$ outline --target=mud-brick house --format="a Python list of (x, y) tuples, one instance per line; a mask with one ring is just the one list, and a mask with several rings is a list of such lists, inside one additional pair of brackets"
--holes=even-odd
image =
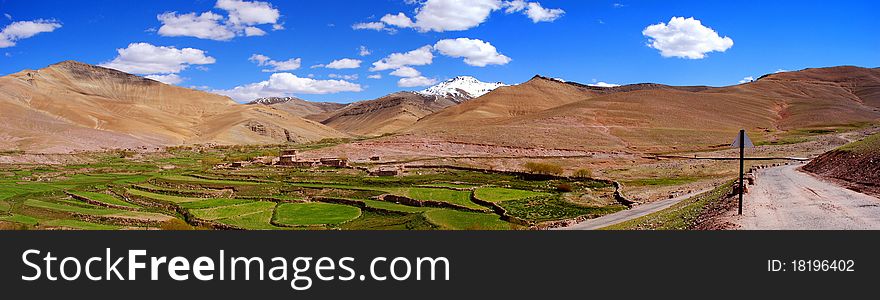
[(342, 158), (321, 158), (320, 161), (320, 165), (324, 166), (337, 167), (347, 167), (348, 165), (348, 159)]
[(371, 175), (375, 176), (388, 177), (397, 176), (401, 174), (401, 170), (398, 168), (382, 167), (384, 168), (379, 168), (378, 170), (371, 172)]

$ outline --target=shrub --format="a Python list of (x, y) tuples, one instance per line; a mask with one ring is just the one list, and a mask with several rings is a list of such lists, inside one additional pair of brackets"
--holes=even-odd
[(525, 169), (529, 172), (532, 173), (548, 175), (559, 175), (563, 173), (562, 167), (554, 164), (529, 162), (524, 165)]
[(591, 170), (589, 169), (579, 169), (574, 173), (574, 177), (581, 178), (591, 178), (592, 176), (593, 175)]
[(572, 185), (567, 183), (562, 183), (557, 185), (556, 189), (561, 192), (572, 192), (574, 189)]
[(178, 219), (172, 219), (162, 223), (160, 226), (160, 229), (165, 230), (181, 231), (182, 230), (195, 230), (195, 228), (182, 220)]

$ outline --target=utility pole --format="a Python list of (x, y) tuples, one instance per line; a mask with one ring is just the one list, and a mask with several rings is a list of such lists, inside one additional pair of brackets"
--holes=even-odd
[(740, 130), (739, 138), (740, 150), (740, 178), (739, 197), (738, 214), (742, 216), (743, 210), (743, 196), (745, 187), (744, 178), (744, 160), (745, 138), (745, 130)]
[(744, 149), (754, 147), (754, 145), (747, 135), (744, 129), (742, 129), (734, 140), (731, 146), (733, 148), (739, 148), (740, 158), (739, 188), (738, 214), (742, 216), (743, 210), (743, 196), (745, 187), (744, 174)]

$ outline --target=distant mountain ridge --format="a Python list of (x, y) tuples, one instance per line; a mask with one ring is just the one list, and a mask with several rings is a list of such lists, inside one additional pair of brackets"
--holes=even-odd
[(63, 153), (80, 150), (93, 150), (127, 148), (149, 148), (174, 145), (205, 143), (224, 144), (259, 144), (289, 142), (308, 142), (330, 137), (348, 136), (319, 123), (265, 107), (241, 105), (224, 96), (165, 84), (157, 81), (110, 69), (72, 61), (66, 61), (37, 70), (26, 70), (0, 78), (0, 149), (19, 150), (46, 153)]
[(483, 82), (471, 76), (459, 76), (443, 82), (416, 93), (426, 96), (432, 96), (445, 97), (459, 103), (482, 96), (500, 87), (508, 85), (500, 82), (492, 83)]

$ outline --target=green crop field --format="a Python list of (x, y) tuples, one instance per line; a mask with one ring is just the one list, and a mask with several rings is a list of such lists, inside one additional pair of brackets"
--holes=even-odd
[(471, 201), (470, 196), (470, 192), (464, 191), (459, 191), (440, 188), (412, 188), (408, 189), (403, 189), (397, 192), (404, 194), (404, 195), (416, 200), (426, 200), (444, 202), (478, 210), (488, 210), (488, 208), (479, 205)]
[(321, 203), (293, 203), (280, 205), (276, 211), (275, 222), (281, 224), (295, 226), (318, 225), (335, 225), (350, 221), (360, 216), (361, 210), (355, 207), (337, 204)]
[(95, 201), (111, 205), (133, 208), (137, 208), (139, 206), (124, 201), (113, 196), (108, 194), (103, 193), (91, 192), (78, 191), (76, 192), (71, 192), (72, 194)]
[(493, 214), (466, 212), (443, 209), (435, 209), (425, 213), (425, 215), (430, 222), (444, 229), (455, 230), (509, 230), (518, 228), (515, 224), (510, 223), (500, 220), (499, 216)]
[[(76, 163), (53, 165), (0, 165), (0, 228), (25, 229), (70, 229), (103, 230), (164, 227), (163, 222), (188, 222), (191, 227), (205, 229), (234, 228), (256, 230), (323, 229), (363, 230), (504, 229), (523, 229), (505, 221), (491, 209), (473, 202), (472, 197), (498, 203), (507, 209), (509, 215), (534, 223), (587, 215), (596, 216), (622, 209), (617, 205), (590, 207), (565, 201), (563, 195), (588, 195), (592, 197), (608, 197), (614, 190), (607, 182), (569, 179), (533, 179), (512, 173), (484, 172), (438, 168), (412, 168), (400, 176), (378, 177), (356, 168), (285, 168), (257, 165), (236, 169), (213, 168), (206, 161), (278, 154), (279, 146), (221, 146), (213, 148), (181, 147), (169, 149), (165, 152), (140, 154), (135, 157), (120, 156), (117, 152), (72, 154)], [(423, 207), (377, 200), (383, 195), (396, 195), (423, 202)], [(563, 184), (570, 186), (572, 191), (560, 192), (557, 187)], [(351, 199), (335, 205), (334, 199)], [(89, 200), (80, 202), (70, 194)], [(320, 143), (303, 148), (320, 147)], [(446, 203), (458, 208), (447, 208)]]
[(214, 220), (230, 218), (239, 216), (250, 213), (264, 211), (270, 211), (274, 208), (276, 204), (272, 202), (254, 201), (241, 204), (239, 204), (191, 210), (192, 214), (198, 218), (206, 220)]
[(498, 203), (499, 202), (528, 198), (537, 196), (548, 195), (545, 193), (512, 189), (492, 187), (483, 187), (485, 188), (480, 188), (475, 191), (475, 197), (481, 200)]

